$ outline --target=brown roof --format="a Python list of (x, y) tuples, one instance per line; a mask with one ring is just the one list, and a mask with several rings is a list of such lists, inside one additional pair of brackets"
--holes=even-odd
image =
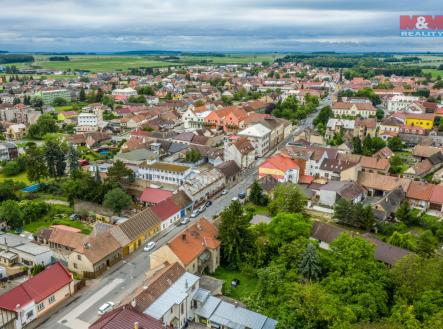
[(390, 159), (389, 158), (394, 155), (394, 152), (388, 147), (386, 146), (384, 147), (378, 151), (373, 155), (374, 157)]
[(167, 244), (185, 266), (189, 264), (207, 249), (215, 249), (220, 246), (220, 242), (217, 238), (218, 234), (218, 229), (205, 218), (201, 218), (199, 221), (182, 232)]
[(68, 248), (75, 249), (79, 248), (84, 245), (86, 238), (87, 240), (87, 236), (81, 233), (74, 232), (63, 230), (57, 229), (53, 229), (49, 239), (48, 241), (57, 244), (68, 247)]
[[(119, 240), (120, 244), (122, 241), (118, 236), (120, 230), (129, 241), (133, 241), (141, 234), (160, 224), (160, 219), (154, 214), (150, 208), (147, 208), (142, 211), (131, 217), (129, 219), (111, 230), (112, 235)], [(124, 240), (122, 244), (128, 244)]]
[(176, 192), (171, 196), (171, 197), (175, 204), (181, 209), (183, 209), (189, 206), (192, 202), (192, 201), (184, 191), (180, 190)]
[(384, 158), (378, 158), (374, 157), (362, 156), (360, 160), (360, 163), (362, 167), (367, 168), (379, 170), (389, 170), (390, 164), (389, 160)]
[(376, 110), (372, 104), (373, 103), (359, 103), (341, 102), (336, 102), (332, 104), (332, 109), (350, 109), (355, 105), (358, 110)]
[(364, 119), (359, 119), (355, 120), (355, 125), (358, 127), (363, 126), (361, 127), (365, 127), (369, 129), (373, 129), (376, 128), (376, 123), (377, 123), (375, 118), (368, 118)]
[(355, 163), (347, 161), (342, 161), (337, 159), (333, 159), (325, 158), (321, 164), (320, 167), (321, 170), (330, 171), (336, 173), (340, 173), (344, 170), (348, 169), (356, 165)]
[(368, 188), (377, 190), (390, 191), (401, 185), (404, 191), (407, 191), (411, 180), (406, 178), (402, 178), (366, 172), (360, 172), (358, 178), (358, 183), (362, 186), (368, 189)]
[(324, 222), (315, 221), (313, 225), (311, 236), (314, 238), (327, 243), (330, 243), (336, 239), (341, 233), (345, 232), (345, 230), (330, 224), (322, 223)]
[(408, 188), (406, 196), (410, 199), (429, 201), (434, 187), (434, 184), (425, 183), (425, 182), (416, 181), (412, 181)]
[(378, 239), (369, 233), (365, 233), (362, 237), (375, 245), (375, 258), (378, 260), (390, 265), (394, 265), (397, 262), (403, 257), (410, 253), (408, 250), (386, 243)]
[(154, 302), (185, 273), (185, 269), (177, 262), (175, 264), (169, 265), (163, 269), (158, 272), (150, 279), (146, 289), (144, 289), (135, 297), (136, 305), (135, 307), (137, 311), (143, 312)]
[(239, 138), (233, 145), (237, 148), (240, 153), (244, 155), (254, 151), (254, 148), (250, 141), (245, 137), (241, 137), (243, 138)]
[(94, 264), (100, 261), (104, 258), (120, 249), (121, 247), (118, 241), (108, 232), (106, 233), (92, 237), (93, 236), (88, 237), (83, 245), (75, 249), (75, 251), (84, 255)]
[(435, 147), (419, 145), (416, 145), (414, 148), (412, 153), (414, 156), (426, 158), (430, 157), (435, 154), (442, 151), (440, 150), (442, 149)]
[(410, 113), (406, 113), (404, 114), (406, 119), (410, 119), (427, 120), (434, 120), (435, 115), (432, 113), (416, 113), (418, 114)]
[(240, 172), (240, 168), (239, 167), (234, 160), (230, 160), (219, 164), (216, 168), (226, 177), (231, 177), (239, 173)]

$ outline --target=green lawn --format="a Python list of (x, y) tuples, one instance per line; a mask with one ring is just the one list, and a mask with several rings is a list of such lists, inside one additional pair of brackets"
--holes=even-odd
[(84, 222), (76, 221), (72, 221), (68, 219), (54, 219), (56, 220), (40, 219), (42, 220), (31, 222), (33, 223), (25, 224), (24, 226), (24, 230), (29, 232), (36, 233), (39, 229), (48, 227), (55, 224), (64, 225), (80, 229), (84, 234), (90, 234), (92, 230), (90, 226), (83, 223)]
[(253, 209), (255, 214), (259, 215), (272, 216), (269, 210), (266, 206), (258, 206), (252, 203), (253, 202), (249, 202), (247, 203), (246, 204), (246, 208), (249, 209)]
[(28, 180), (26, 171), (14, 176), (10, 176), (8, 177), (4, 175), (4, 174), (0, 172), (0, 182), (5, 181), (3, 180), (11, 179), (13, 180), (22, 182), (27, 185), (31, 185), (32, 183)]
[[(238, 300), (242, 300), (250, 295), (254, 291), (257, 284), (257, 279), (248, 277), (238, 271), (234, 271), (223, 267), (219, 267), (213, 275), (215, 278), (220, 279), (225, 281), (223, 287), (223, 294), (227, 296)], [(234, 278), (240, 280), (240, 285), (235, 288), (231, 288), (231, 283)]]
[(433, 69), (423, 69), (423, 72), (427, 73), (429, 72), (431, 73), (433, 78), (437, 78), (435, 77), (439, 76), (443, 78), (443, 70)]

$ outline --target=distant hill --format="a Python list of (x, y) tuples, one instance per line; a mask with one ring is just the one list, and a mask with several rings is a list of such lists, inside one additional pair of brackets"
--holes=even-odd
[(179, 51), (174, 51), (156, 50), (135, 50), (137, 51), (132, 51), (118, 52), (110, 53), (113, 55), (179, 55), (183, 52)]

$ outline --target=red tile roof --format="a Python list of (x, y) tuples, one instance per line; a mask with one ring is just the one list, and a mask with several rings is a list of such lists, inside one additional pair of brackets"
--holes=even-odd
[(158, 320), (144, 314), (133, 309), (128, 305), (124, 305), (102, 316), (92, 324), (89, 327), (89, 329), (134, 329), (134, 323), (138, 323), (140, 329), (165, 329), (161, 320)]
[(169, 198), (151, 207), (152, 212), (157, 215), (158, 218), (162, 221), (166, 220), (175, 214), (180, 211), (180, 209), (175, 203), (172, 198)]
[(162, 202), (174, 194), (170, 191), (165, 190), (161, 189), (151, 188), (145, 188), (143, 192), (140, 197), (140, 201), (145, 202), (156, 204)]
[(432, 184), (416, 181), (411, 181), (407, 193), (407, 198), (418, 200), (420, 200), (429, 201), (434, 187), (434, 185)]
[(430, 196), (430, 202), (432, 203), (443, 204), (443, 185), (435, 185)]
[(168, 244), (170, 248), (185, 266), (189, 264), (197, 257), (203, 253), (207, 249), (217, 249), (220, 245), (220, 241), (217, 240), (218, 232), (217, 228), (205, 218), (201, 218), (197, 223), (191, 226), (177, 236), (171, 241)]
[(70, 283), (72, 279), (70, 272), (65, 269), (59, 262), (57, 262), (35, 276), (4, 294), (0, 296), (0, 308), (15, 311), (17, 305), (24, 306), (33, 301), (37, 303), (53, 294)]

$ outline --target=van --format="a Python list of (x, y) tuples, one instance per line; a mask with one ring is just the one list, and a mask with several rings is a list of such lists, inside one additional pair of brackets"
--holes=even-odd
[(98, 309), (98, 314), (101, 315), (102, 315), (109, 312), (114, 309), (115, 304), (112, 302), (108, 302), (104, 304)]

